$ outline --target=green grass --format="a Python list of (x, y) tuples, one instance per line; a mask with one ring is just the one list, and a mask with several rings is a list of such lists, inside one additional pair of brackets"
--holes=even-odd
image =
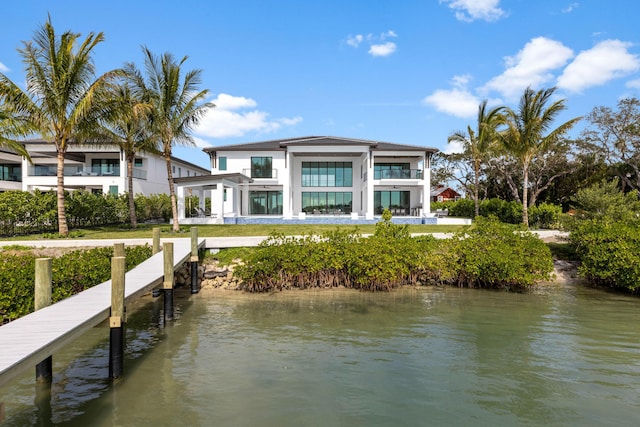
[[(325, 225), (314, 224), (290, 225), (253, 224), (249, 225), (198, 225), (198, 237), (266, 236), (275, 232), (287, 235), (320, 234), (338, 229), (352, 229), (357, 228), (362, 234), (370, 234), (374, 232), (375, 225)], [(173, 233), (170, 224), (153, 225), (149, 224), (141, 224), (135, 231), (125, 226), (113, 226), (71, 230), (70, 234), (72, 239), (111, 239), (152, 238), (152, 228), (161, 227), (161, 235), (165, 237), (188, 237), (190, 232), (190, 226), (182, 226), (180, 233)], [(463, 226), (449, 225), (410, 225), (410, 233), (451, 233), (461, 230)], [(57, 238), (56, 234), (52, 233), (13, 237), (0, 239), (6, 241), (35, 240)]]

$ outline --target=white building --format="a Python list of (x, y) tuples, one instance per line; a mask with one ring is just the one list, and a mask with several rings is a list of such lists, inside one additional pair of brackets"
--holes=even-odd
[[(125, 156), (116, 145), (102, 145), (89, 144), (81, 146), (71, 146), (65, 155), (64, 172), (64, 189), (73, 190), (81, 189), (101, 193), (121, 194), (127, 192), (127, 168)], [(56, 170), (57, 166), (57, 158), (55, 145), (39, 140), (24, 141), (24, 146), (31, 156), (32, 164), (22, 157), (7, 150), (0, 152), (0, 191), (13, 190), (31, 191), (38, 189), (45, 191), (57, 188)], [(133, 193), (146, 195), (168, 193), (168, 186), (166, 165), (163, 157), (149, 153), (138, 153), (135, 159), (133, 171)], [(209, 170), (176, 158), (172, 158), (172, 173), (175, 178), (209, 175)]]
[[(297, 138), (205, 148), (211, 159), (211, 176), (185, 177), (176, 180), (181, 223), (245, 223), (249, 217), (255, 222), (269, 222), (269, 217), (283, 221), (309, 221), (315, 218), (328, 217), (334, 222), (338, 219), (371, 221), (387, 207), (395, 217), (413, 218), (415, 222), (423, 221), (430, 209), (430, 160), (437, 149), (375, 141), (323, 136)], [(184, 199), (188, 194), (197, 195), (201, 201), (211, 196), (211, 213), (204, 218), (185, 218)]]

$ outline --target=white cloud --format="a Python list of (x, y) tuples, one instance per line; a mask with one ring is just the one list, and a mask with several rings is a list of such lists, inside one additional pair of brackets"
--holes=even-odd
[(396, 51), (397, 47), (396, 43), (385, 41), (390, 38), (394, 38), (398, 37), (397, 33), (391, 29), (378, 35), (370, 33), (366, 35), (361, 34), (357, 34), (354, 36), (348, 36), (346, 40), (346, 44), (357, 49), (365, 41), (369, 46), (368, 53), (373, 56), (386, 56), (390, 55)]
[[(203, 137), (217, 138), (240, 137), (252, 132), (263, 133), (267, 133), (276, 131), (286, 126), (292, 126), (302, 121), (301, 117), (271, 119), (268, 113), (254, 109), (258, 105), (254, 99), (224, 94), (219, 94), (217, 98), (212, 101), (217, 107), (208, 111), (195, 131)], [(242, 111), (247, 109), (253, 109), (249, 111)]]
[(570, 13), (574, 11), (575, 9), (579, 7), (579, 3), (575, 2), (573, 2), (566, 7), (561, 10), (562, 13)]
[(602, 85), (610, 80), (630, 74), (640, 69), (640, 61), (637, 55), (629, 53), (628, 49), (631, 43), (614, 40), (605, 40), (588, 50), (581, 52), (572, 63), (567, 66), (562, 74), (558, 79), (558, 87), (573, 92), (579, 92), (590, 87)]
[(453, 141), (448, 143), (444, 151), (442, 151), (446, 154), (449, 154), (460, 153), (464, 152), (464, 147), (462, 143), (458, 141)]
[(347, 44), (353, 47), (357, 48), (364, 39), (364, 35), (358, 34), (354, 36), (349, 36), (346, 41)]
[(573, 51), (557, 41), (543, 37), (536, 37), (529, 42), (513, 57), (505, 57), (505, 64), (508, 68), (500, 75), (493, 78), (484, 86), (483, 90), (495, 90), (507, 98), (514, 99), (528, 86), (537, 87), (553, 79), (551, 71), (564, 66), (573, 55)]
[(5, 73), (7, 73), (9, 70), (9, 68), (4, 65), (4, 64), (0, 62), (0, 72)]
[(636, 89), (640, 89), (640, 79), (633, 79), (635, 80), (628, 81), (625, 86), (628, 88)]
[(375, 44), (370, 46), (368, 53), (375, 57), (376, 56), (388, 56), (395, 52), (397, 47), (395, 43), (391, 42), (387, 42), (383, 44)]
[(441, 89), (437, 90), (423, 99), (422, 103), (433, 107), (438, 111), (461, 118), (469, 118), (474, 117), (477, 113), (478, 106), (480, 102), (477, 97), (467, 90), (467, 85), (471, 80), (471, 76), (467, 75), (458, 75), (453, 77), (452, 82), (453, 88), (448, 90)]
[(449, 8), (455, 11), (456, 19), (467, 22), (471, 22), (475, 20), (484, 20), (488, 22), (495, 21), (506, 15), (505, 12), (501, 9), (499, 7), (500, 0), (440, 0), (440, 3), (447, 3)]

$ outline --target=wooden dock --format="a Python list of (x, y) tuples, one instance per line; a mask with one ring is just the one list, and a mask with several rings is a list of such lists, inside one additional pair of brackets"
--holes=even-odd
[[(26, 370), (33, 369), (37, 364), (109, 317), (111, 301), (111, 282), (110, 280), (73, 296), (30, 314), (0, 327), (0, 386), (4, 385)], [(125, 274), (125, 303), (150, 291), (163, 284), (163, 252), (161, 251)], [(191, 258), (191, 238), (165, 240), (174, 242), (174, 267), (178, 267)], [(204, 239), (198, 239), (199, 248), (204, 247)]]

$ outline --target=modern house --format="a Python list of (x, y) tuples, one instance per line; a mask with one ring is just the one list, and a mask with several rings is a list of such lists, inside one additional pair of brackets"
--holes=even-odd
[[(211, 158), (211, 175), (176, 178), (180, 218), (185, 223), (225, 223), (322, 221), (334, 223), (358, 220), (372, 222), (386, 208), (390, 209), (395, 218), (403, 218), (408, 222), (423, 223), (430, 211), (430, 158), (438, 149), (376, 141), (324, 136), (310, 136), (207, 148), (203, 149)], [(199, 199), (211, 198), (211, 211), (203, 218), (184, 218), (184, 201), (186, 195), (198, 195)]]
[[(121, 194), (127, 191), (127, 174), (126, 159), (117, 145), (104, 145), (88, 144), (81, 146), (71, 146), (65, 155), (64, 174), (65, 190), (83, 190), (102, 193)], [(0, 152), (0, 191), (13, 190), (31, 191), (38, 189), (45, 191), (55, 189), (57, 185), (56, 173), (57, 159), (55, 146), (42, 140), (30, 140), (23, 143), (31, 158), (32, 164), (20, 156), (6, 150)], [(146, 195), (168, 193), (167, 171), (164, 159), (160, 156), (150, 153), (139, 153), (134, 162), (133, 175), (133, 193)], [(177, 158), (172, 158), (172, 173), (175, 178), (208, 175), (211, 171)]]

